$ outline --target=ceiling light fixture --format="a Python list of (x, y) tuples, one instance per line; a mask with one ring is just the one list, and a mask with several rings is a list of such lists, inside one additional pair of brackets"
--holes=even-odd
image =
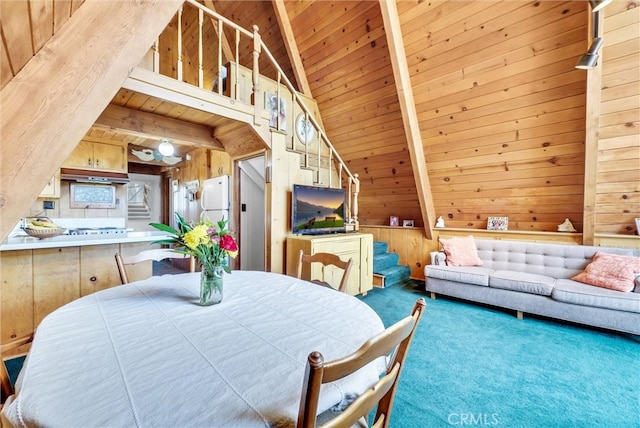
[(589, 0), (589, 4), (590, 3), (592, 8), (592, 12), (596, 12), (602, 9), (612, 2), (612, 0)]
[(581, 69), (593, 69), (597, 64), (599, 58), (598, 51), (602, 45), (604, 40), (602, 37), (595, 37), (587, 53), (583, 54), (574, 68)]
[(159, 145), (158, 147), (158, 151), (164, 156), (172, 156), (174, 153), (174, 146), (172, 145), (170, 140), (163, 139)]
[[(594, 13), (592, 15), (593, 30), (592, 37), (593, 37), (591, 45), (586, 53), (580, 57), (575, 67), (575, 68), (589, 70), (587, 69), (592, 69), (597, 65), (599, 57), (598, 51), (600, 50), (604, 41), (603, 37), (600, 37), (599, 24), (600, 16), (600, 12), (594, 9)], [(590, 0), (591, 3), (599, 3), (598, 8), (605, 7), (600, 4), (602, 3), (607, 3), (612, 0), (605, 0), (597, 2)]]

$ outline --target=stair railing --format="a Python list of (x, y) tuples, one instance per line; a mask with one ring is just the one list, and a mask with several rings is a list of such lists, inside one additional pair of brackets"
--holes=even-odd
[[(262, 123), (262, 115), (264, 110), (261, 106), (259, 57), (263, 51), (277, 72), (277, 105), (279, 109), (282, 96), (280, 88), (282, 82), (291, 93), (293, 102), (298, 105), (305, 116), (306, 123), (313, 125), (318, 140), (316, 182), (320, 184), (320, 174), (322, 147), (328, 149), (328, 187), (332, 187), (333, 167), (334, 161), (337, 165), (336, 175), (341, 182), (345, 176), (346, 191), (349, 196), (346, 201), (346, 220), (351, 220), (358, 230), (358, 198), (360, 182), (357, 174), (352, 174), (309, 108), (292, 84), (260, 36), (258, 27), (254, 25), (251, 31), (247, 30), (212, 10), (214, 4), (209, 0), (204, 0), (206, 6), (194, 0), (185, 0), (185, 3), (198, 9), (198, 69), (197, 86), (204, 90), (204, 56), (203, 27), (206, 17), (210, 19), (212, 25), (217, 32), (218, 41), (217, 56), (217, 72), (212, 90), (222, 96), (227, 69), (222, 64), (223, 55), (229, 60), (233, 59), (238, 66), (240, 62), (240, 46), (242, 37), (248, 38), (252, 47), (252, 103), (254, 107), (254, 124), (260, 127)], [(177, 57), (176, 70), (177, 80), (184, 82), (183, 51), (182, 29), (183, 25), (183, 4), (177, 14)], [(153, 45), (153, 72), (160, 73), (159, 37)], [(234, 85), (235, 100), (239, 100), (239, 66), (233, 67), (234, 77), (229, 79)], [(234, 50), (232, 51), (224, 33), (224, 25), (234, 30)], [(304, 144), (304, 167), (310, 168), (310, 156), (308, 144)], [(280, 129), (280, 118), (278, 117), (275, 129)], [(341, 183), (334, 187), (343, 187)]]

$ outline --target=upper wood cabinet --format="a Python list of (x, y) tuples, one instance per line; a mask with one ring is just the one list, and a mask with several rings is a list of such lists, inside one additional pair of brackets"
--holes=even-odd
[(60, 198), (60, 170), (58, 170), (56, 174), (51, 178), (47, 184), (40, 193), (38, 197), (43, 198)]
[(91, 169), (122, 172), (127, 172), (127, 152), (126, 143), (119, 144), (115, 142), (112, 144), (87, 141), (83, 140), (78, 145), (74, 151), (63, 163), (63, 167), (72, 168)]

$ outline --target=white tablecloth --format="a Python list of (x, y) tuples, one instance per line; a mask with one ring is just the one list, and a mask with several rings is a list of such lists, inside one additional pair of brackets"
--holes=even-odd
[[(230, 427), (271, 426), (276, 420), (296, 420), (307, 356), (311, 351), (318, 350), (329, 360), (353, 352), (367, 339), (384, 328), (376, 313), (357, 298), (287, 276), (262, 272), (235, 271), (224, 277), (224, 296), (222, 304), (206, 307), (197, 306), (199, 274), (166, 275), (105, 290), (73, 301), (46, 317), (38, 327), (32, 347), (16, 386), (16, 394), (4, 407), (3, 416), (16, 426), (105, 427), (185, 427), (189, 426)], [(361, 392), (374, 382), (383, 367), (379, 361), (362, 372), (324, 389), (320, 407), (322, 411), (341, 401), (345, 394)]]

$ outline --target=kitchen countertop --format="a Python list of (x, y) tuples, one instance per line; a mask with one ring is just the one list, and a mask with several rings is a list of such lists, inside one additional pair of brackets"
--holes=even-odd
[(0, 246), (0, 251), (27, 250), (38, 249), (85, 246), (144, 242), (150, 242), (171, 236), (166, 233), (161, 231), (141, 231), (137, 232), (129, 232), (125, 234), (111, 235), (60, 235), (52, 238), (40, 239), (29, 236), (16, 236), (6, 239)]

